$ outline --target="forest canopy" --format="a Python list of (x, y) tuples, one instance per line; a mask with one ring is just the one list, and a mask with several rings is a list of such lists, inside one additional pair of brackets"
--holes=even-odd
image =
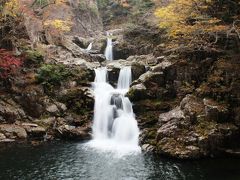
[(191, 0), (173, 0), (166, 4), (168, 5), (163, 5), (156, 10), (155, 13), (156, 17), (158, 17), (160, 27), (166, 29), (168, 34), (171, 38), (183, 38), (186, 42), (191, 44), (196, 43), (206, 42), (206, 38), (207, 39), (214, 36), (215, 38), (212, 43), (216, 43), (218, 39), (218, 34), (224, 33), (228, 33), (233, 32), (237, 34), (240, 39), (240, 2), (237, 0), (197, 0), (199, 1)]

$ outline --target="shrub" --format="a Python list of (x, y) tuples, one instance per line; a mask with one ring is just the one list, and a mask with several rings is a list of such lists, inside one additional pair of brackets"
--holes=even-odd
[(61, 85), (61, 82), (66, 80), (73, 74), (67, 69), (66, 69), (64, 65), (58, 64), (60, 65), (48, 64), (43, 64), (40, 68), (37, 74), (37, 81), (40, 83), (44, 84), (57, 85)]
[(9, 51), (3, 50), (5, 49), (0, 49), (0, 77), (1, 79), (5, 79), (9, 77), (10, 76), (15, 74), (22, 64), (22, 60), (21, 59), (16, 57)]
[(26, 51), (25, 52), (25, 60), (26, 58), (25, 63), (27, 65), (31, 65), (35, 64), (38, 65), (43, 62), (43, 56), (39, 51), (35, 50), (28, 50)]

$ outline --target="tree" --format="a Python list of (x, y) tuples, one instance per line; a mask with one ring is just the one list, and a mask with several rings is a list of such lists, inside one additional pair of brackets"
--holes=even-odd
[[(217, 42), (219, 33), (226, 32), (231, 26), (225, 22), (218, 13), (221, 13), (221, 9), (216, 9), (216, 7), (221, 8), (220, 4), (223, 1), (219, 0), (172, 0), (166, 5), (157, 9), (155, 14), (158, 18), (160, 22), (160, 27), (166, 29), (170, 38), (180, 41), (186, 45), (191, 45), (206, 46)], [(216, 37), (213, 41), (211, 37)], [(223, 10), (226, 11), (226, 9)]]

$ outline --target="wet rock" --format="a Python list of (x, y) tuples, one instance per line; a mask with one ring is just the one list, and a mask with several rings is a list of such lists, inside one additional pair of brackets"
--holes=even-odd
[(155, 148), (155, 147), (149, 144), (143, 144), (141, 147), (143, 151), (148, 152), (154, 152)]

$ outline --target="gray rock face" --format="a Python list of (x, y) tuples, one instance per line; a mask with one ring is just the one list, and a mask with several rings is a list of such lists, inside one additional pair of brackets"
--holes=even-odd
[(11, 99), (10, 100), (7, 96), (6, 98), (0, 99), (0, 122), (3, 121), (11, 123), (16, 121), (17, 120), (21, 120), (25, 118), (26, 118), (25, 112), (23, 110), (18, 104)]
[(158, 59), (151, 54), (147, 55), (132, 56), (128, 57), (127, 60), (128, 61), (140, 63), (141, 65), (148, 66), (148, 67), (151, 66), (157, 65), (159, 61), (158, 60)]
[(209, 120), (208, 117), (207, 112), (205, 112), (206, 106), (201, 99), (197, 98), (192, 95), (188, 95), (181, 102), (180, 106), (166, 113), (160, 114), (159, 119), (159, 128), (156, 135), (157, 143), (157, 151), (163, 154), (179, 158), (197, 158), (214, 154), (218, 153), (218, 147), (222, 146), (230, 136), (231, 137), (237, 134), (237, 128), (235, 125), (227, 123), (223, 124), (219, 124), (213, 120)]

